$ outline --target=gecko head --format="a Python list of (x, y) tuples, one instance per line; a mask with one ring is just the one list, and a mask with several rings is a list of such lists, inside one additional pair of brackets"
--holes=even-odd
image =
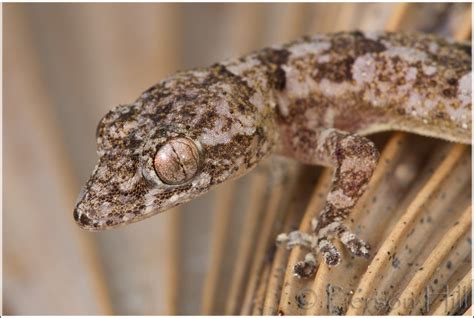
[(228, 98), (232, 93), (232, 87), (206, 88), (204, 92), (191, 89), (176, 93), (165, 94), (151, 103), (145, 96), (134, 104), (117, 107), (106, 115), (99, 124), (97, 131), (97, 137), (99, 161), (89, 180), (81, 192), (74, 211), (74, 218), (81, 227), (90, 230), (98, 230), (138, 221), (186, 202), (205, 193), (215, 185), (243, 174), (255, 165), (264, 154), (268, 153), (268, 141), (254, 108), (250, 105), (236, 104), (243, 98)]

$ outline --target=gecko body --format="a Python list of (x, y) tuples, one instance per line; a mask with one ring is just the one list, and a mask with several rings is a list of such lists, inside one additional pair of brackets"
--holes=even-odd
[(354, 255), (369, 256), (369, 246), (350, 231), (343, 222), (364, 191), (377, 163), (378, 151), (364, 135), (387, 130), (400, 130), (467, 144), (471, 143), (471, 45), (451, 42), (435, 36), (415, 33), (383, 33), (342, 32), (304, 38), (289, 44), (275, 46), (204, 68), (177, 73), (145, 91), (134, 103), (117, 107), (104, 116), (98, 125), (97, 136), (99, 162), (79, 197), (74, 212), (75, 221), (84, 229), (99, 230), (138, 221), (188, 201), (208, 191), (213, 186), (248, 172), (269, 154), (281, 154), (309, 164), (334, 167), (333, 182), (323, 210), (312, 222), (313, 234), (296, 232), (280, 235), (277, 241), (291, 245), (303, 245), (311, 250), (306, 259), (295, 266), (295, 273), (300, 276), (312, 275), (316, 264), (315, 254), (320, 253), (328, 265), (338, 265), (341, 256), (332, 242), (338, 238)]

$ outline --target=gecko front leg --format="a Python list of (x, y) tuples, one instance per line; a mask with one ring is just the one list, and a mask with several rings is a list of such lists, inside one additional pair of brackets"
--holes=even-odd
[[(311, 156), (306, 155), (302, 158), (305, 162), (313, 164), (321, 164), (334, 167), (334, 171), (331, 188), (327, 196), (324, 208), (321, 214), (312, 221), (313, 233), (309, 235), (298, 231), (293, 232), (288, 235), (280, 235), (278, 239), (279, 243), (286, 243), (288, 247), (300, 245), (310, 248), (312, 254), (321, 253), (324, 260), (329, 266), (336, 266), (341, 260), (340, 253), (330, 240), (337, 238), (355, 256), (369, 257), (369, 245), (358, 238), (343, 222), (364, 192), (376, 166), (379, 155), (375, 145), (367, 138), (335, 129), (326, 129), (322, 128), (313, 132), (306, 132), (298, 134), (291, 141), (300, 143), (297, 148), (313, 146), (314, 151), (310, 152)], [(296, 264), (294, 268), (295, 275), (302, 277), (311, 276), (316, 268), (315, 258), (307, 255), (304, 260)]]

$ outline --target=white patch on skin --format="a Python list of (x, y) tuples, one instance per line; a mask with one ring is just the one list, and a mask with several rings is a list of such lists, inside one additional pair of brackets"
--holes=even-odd
[[(323, 79), (318, 83), (311, 78), (307, 72), (301, 73), (296, 69), (288, 65), (283, 65), (282, 67), (286, 74), (286, 94), (290, 99), (305, 98), (314, 92), (319, 92), (326, 96), (330, 97), (342, 95), (348, 92), (361, 90), (353, 85), (349, 82), (336, 83), (332, 82), (327, 79)], [(287, 109), (288, 105), (280, 102), (285, 100), (280, 97), (279, 105), (281, 113), (285, 115), (288, 113)]]
[(343, 193), (342, 189), (338, 189), (329, 193), (327, 197), (327, 201), (331, 203), (334, 206), (339, 209), (344, 208), (348, 208), (352, 206), (353, 206), (354, 202), (353, 198), (349, 197)]
[(289, 106), (290, 102), (288, 98), (287, 94), (282, 94), (278, 92), (277, 91), (276, 97), (278, 102), (277, 103), (278, 109), (281, 115), (285, 117), (288, 116), (289, 112)]
[(230, 136), (230, 131), (228, 132), (218, 132), (211, 129), (206, 128), (200, 138), (201, 143), (207, 145), (211, 145), (224, 144), (229, 143), (232, 138), (231, 134)]
[(356, 237), (353, 233), (352, 233), (348, 231), (344, 231), (346, 232), (343, 232), (340, 238), (341, 242), (346, 245), (347, 244), (351, 241), (357, 238)]
[(433, 54), (436, 54), (438, 50), (439, 47), (437, 43), (435, 42), (431, 42), (428, 47), (429, 52)]
[(330, 62), (331, 58), (329, 54), (324, 54), (326, 55), (322, 55), (317, 58), (317, 62), (323, 64), (321, 63), (326, 63)]
[(154, 211), (156, 207), (155, 204), (156, 196), (164, 191), (163, 189), (157, 188), (153, 188), (144, 195), (144, 201), (145, 209), (145, 213), (153, 212)]
[(367, 54), (357, 58), (354, 63), (352, 67), (352, 71), (353, 77), (356, 82), (359, 86), (363, 86), (365, 83), (369, 83), (373, 81), (375, 75), (376, 69), (375, 60), (369, 55), (371, 54)]
[(308, 96), (312, 90), (317, 87), (317, 83), (311, 78), (306, 74), (302, 75), (299, 71), (292, 67), (288, 65), (283, 65), (282, 68), (285, 72), (286, 76), (286, 86), (285, 88), (288, 96), (294, 98), (303, 98)]
[(329, 50), (331, 47), (331, 43), (327, 41), (322, 41), (318, 42), (305, 42), (297, 44), (291, 47), (290, 47), (289, 51), (291, 52), (291, 58), (294, 59), (301, 57), (304, 57), (310, 54), (318, 55), (324, 51)]
[(325, 114), (324, 118), (324, 122), (327, 127), (334, 127), (334, 123), (335, 113), (334, 109), (330, 108), (328, 108)]
[(415, 49), (407, 47), (392, 47), (383, 53), (391, 57), (395, 57), (395, 56), (399, 57), (409, 63), (414, 63), (424, 61), (428, 57), (426, 53), (422, 51)]
[(192, 182), (193, 188), (201, 188), (206, 186), (210, 184), (211, 178), (210, 174), (206, 173), (201, 173), (199, 176), (199, 178), (197, 178)]
[(126, 214), (122, 216), (122, 221), (125, 222), (133, 218), (134, 218), (134, 214), (132, 213), (126, 213)]
[(225, 99), (223, 100), (221, 100), (215, 107), (215, 111), (220, 115), (228, 117), (232, 117), (231, 116), (229, 104)]
[(262, 112), (265, 108), (265, 99), (261, 93), (261, 92), (257, 90), (255, 94), (252, 95), (250, 99), (249, 98), (250, 103), (256, 107), (259, 112)]
[[(308, 125), (310, 127), (317, 127), (321, 126), (321, 120), (320, 111), (316, 108), (309, 108), (305, 111), (304, 116), (307, 122), (306, 125)], [(330, 111), (330, 109), (326, 110), (329, 111)], [(332, 126), (327, 126), (330, 127)]]
[(104, 216), (110, 213), (111, 211), (111, 203), (109, 202), (102, 202), (100, 206), (98, 207), (97, 211), (99, 216)]
[(101, 189), (102, 188), (99, 184), (95, 183), (90, 187), (90, 191), (93, 192), (98, 193)]
[(458, 91), (458, 95), (457, 96), (460, 101), (462, 106), (466, 106), (472, 103), (472, 72), (468, 72), (470, 73), (464, 75), (459, 81)]
[(406, 81), (411, 82), (415, 81), (417, 77), (417, 72), (419, 71), (415, 68), (413, 67), (409, 67), (405, 75), (405, 79)]
[(242, 62), (238, 60), (234, 59), (228, 61), (223, 63), (229, 71), (235, 75), (241, 76), (244, 81), (249, 85), (257, 89), (260, 87), (264, 89), (268, 86), (267, 79), (265, 76), (254, 74), (251, 76), (246, 75), (247, 72), (252, 72), (263, 64), (253, 55), (247, 58)]
[(319, 89), (321, 93), (328, 97), (336, 97), (352, 91), (355, 91), (360, 90), (360, 87), (356, 87), (349, 82), (344, 82), (338, 83), (332, 82), (327, 79), (322, 79), (319, 84)]
[(428, 76), (432, 76), (433, 75), (437, 72), (437, 68), (433, 66), (424, 65), (422, 66), (423, 72), (424, 74)]
[[(255, 132), (254, 119), (249, 116), (241, 115), (236, 117), (231, 114), (228, 102), (225, 100), (221, 100), (221, 102), (216, 105), (215, 110), (221, 117), (216, 120), (213, 129), (205, 128), (203, 133), (200, 137), (200, 143), (207, 145), (213, 145), (229, 143), (235, 135), (250, 135)], [(225, 119), (230, 118), (232, 119), (232, 124), (229, 130), (223, 131), (226, 124)]]
[(142, 177), (140, 172), (138, 170), (133, 177), (123, 182), (119, 185), (119, 189), (123, 192), (127, 192), (133, 189), (136, 184)]
[(180, 202), (181, 198), (183, 198), (185, 195), (185, 193), (176, 193), (172, 195), (168, 200), (169, 203), (173, 204), (177, 202)]
[(375, 90), (371, 89), (368, 89), (364, 91), (364, 95), (363, 97), (365, 101), (371, 104), (376, 107), (382, 107), (388, 104), (389, 100), (385, 97), (387, 93), (390, 89), (391, 87), (389, 83), (382, 82), (378, 82), (377, 87), (381, 94), (377, 94)]
[(246, 59), (242, 62), (238, 60), (230, 60), (222, 64), (225, 65), (227, 69), (235, 75), (237, 75), (241, 76), (242, 75), (246, 72), (253, 69), (261, 64), (259, 60), (253, 57), (251, 57)]
[(374, 164), (372, 160), (366, 158), (354, 157), (348, 157), (343, 160), (343, 161), (341, 165), (341, 172), (346, 172), (350, 171), (359, 172), (363, 172), (370, 173), (373, 169), (373, 164)]
[(379, 39), (380, 33), (381, 32), (371, 31), (364, 31), (363, 33), (365, 38), (370, 39), (374, 41), (377, 41)]
[(469, 127), (470, 122), (471, 124), (470, 118), (471, 120), (471, 111), (468, 109), (464, 107), (460, 107), (456, 108), (449, 106), (448, 105), (447, 110), (451, 120), (459, 125), (464, 129), (470, 128)]
[(425, 107), (423, 105), (423, 98), (418, 92), (414, 91), (412, 92), (411, 92), (406, 103), (407, 108), (411, 110), (411, 114), (415, 117), (422, 116), (426, 116), (427, 111)]
[(130, 122), (126, 122), (123, 126), (123, 129), (126, 135), (127, 135), (131, 132), (129, 131), (136, 129), (138, 125), (137, 121), (128, 121)]

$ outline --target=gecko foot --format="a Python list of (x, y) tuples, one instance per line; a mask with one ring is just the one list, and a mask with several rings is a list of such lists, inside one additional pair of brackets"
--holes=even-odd
[(317, 247), (317, 239), (315, 235), (306, 233), (299, 231), (293, 231), (287, 234), (285, 233), (279, 234), (276, 240), (277, 244), (285, 244), (288, 249), (291, 249), (296, 246), (300, 246), (312, 250), (305, 256), (304, 260), (299, 262), (294, 265), (293, 270), (294, 276), (301, 278), (308, 278), (314, 275), (316, 271), (317, 267), (316, 255)]
[(341, 257), (339, 252), (332, 242), (325, 237), (319, 237), (314, 234), (310, 234), (299, 231), (294, 231), (287, 234), (285, 233), (279, 234), (276, 240), (277, 244), (285, 244), (288, 249), (291, 249), (296, 246), (300, 246), (308, 249), (311, 251), (306, 255), (304, 260), (297, 263), (294, 267), (294, 275), (301, 278), (306, 278), (312, 276), (315, 272), (317, 267), (316, 256), (319, 251), (321, 253), (326, 264), (333, 266), (339, 264)]
[[(329, 226), (321, 229), (314, 228), (316, 234), (310, 234), (299, 231), (294, 231), (287, 234), (283, 233), (279, 235), (276, 240), (278, 244), (285, 244), (288, 249), (299, 246), (309, 249), (310, 251), (303, 260), (294, 265), (293, 271), (295, 276), (302, 278), (309, 278), (315, 274), (317, 266), (316, 256), (318, 252), (321, 254), (326, 264), (331, 267), (336, 266), (341, 262), (342, 257), (339, 251), (332, 242), (333, 239), (337, 239), (354, 255), (360, 257), (368, 258), (370, 254), (370, 248), (369, 244), (359, 238), (344, 225), (339, 223), (334, 223)], [(316, 226), (317, 222), (311, 222)]]

